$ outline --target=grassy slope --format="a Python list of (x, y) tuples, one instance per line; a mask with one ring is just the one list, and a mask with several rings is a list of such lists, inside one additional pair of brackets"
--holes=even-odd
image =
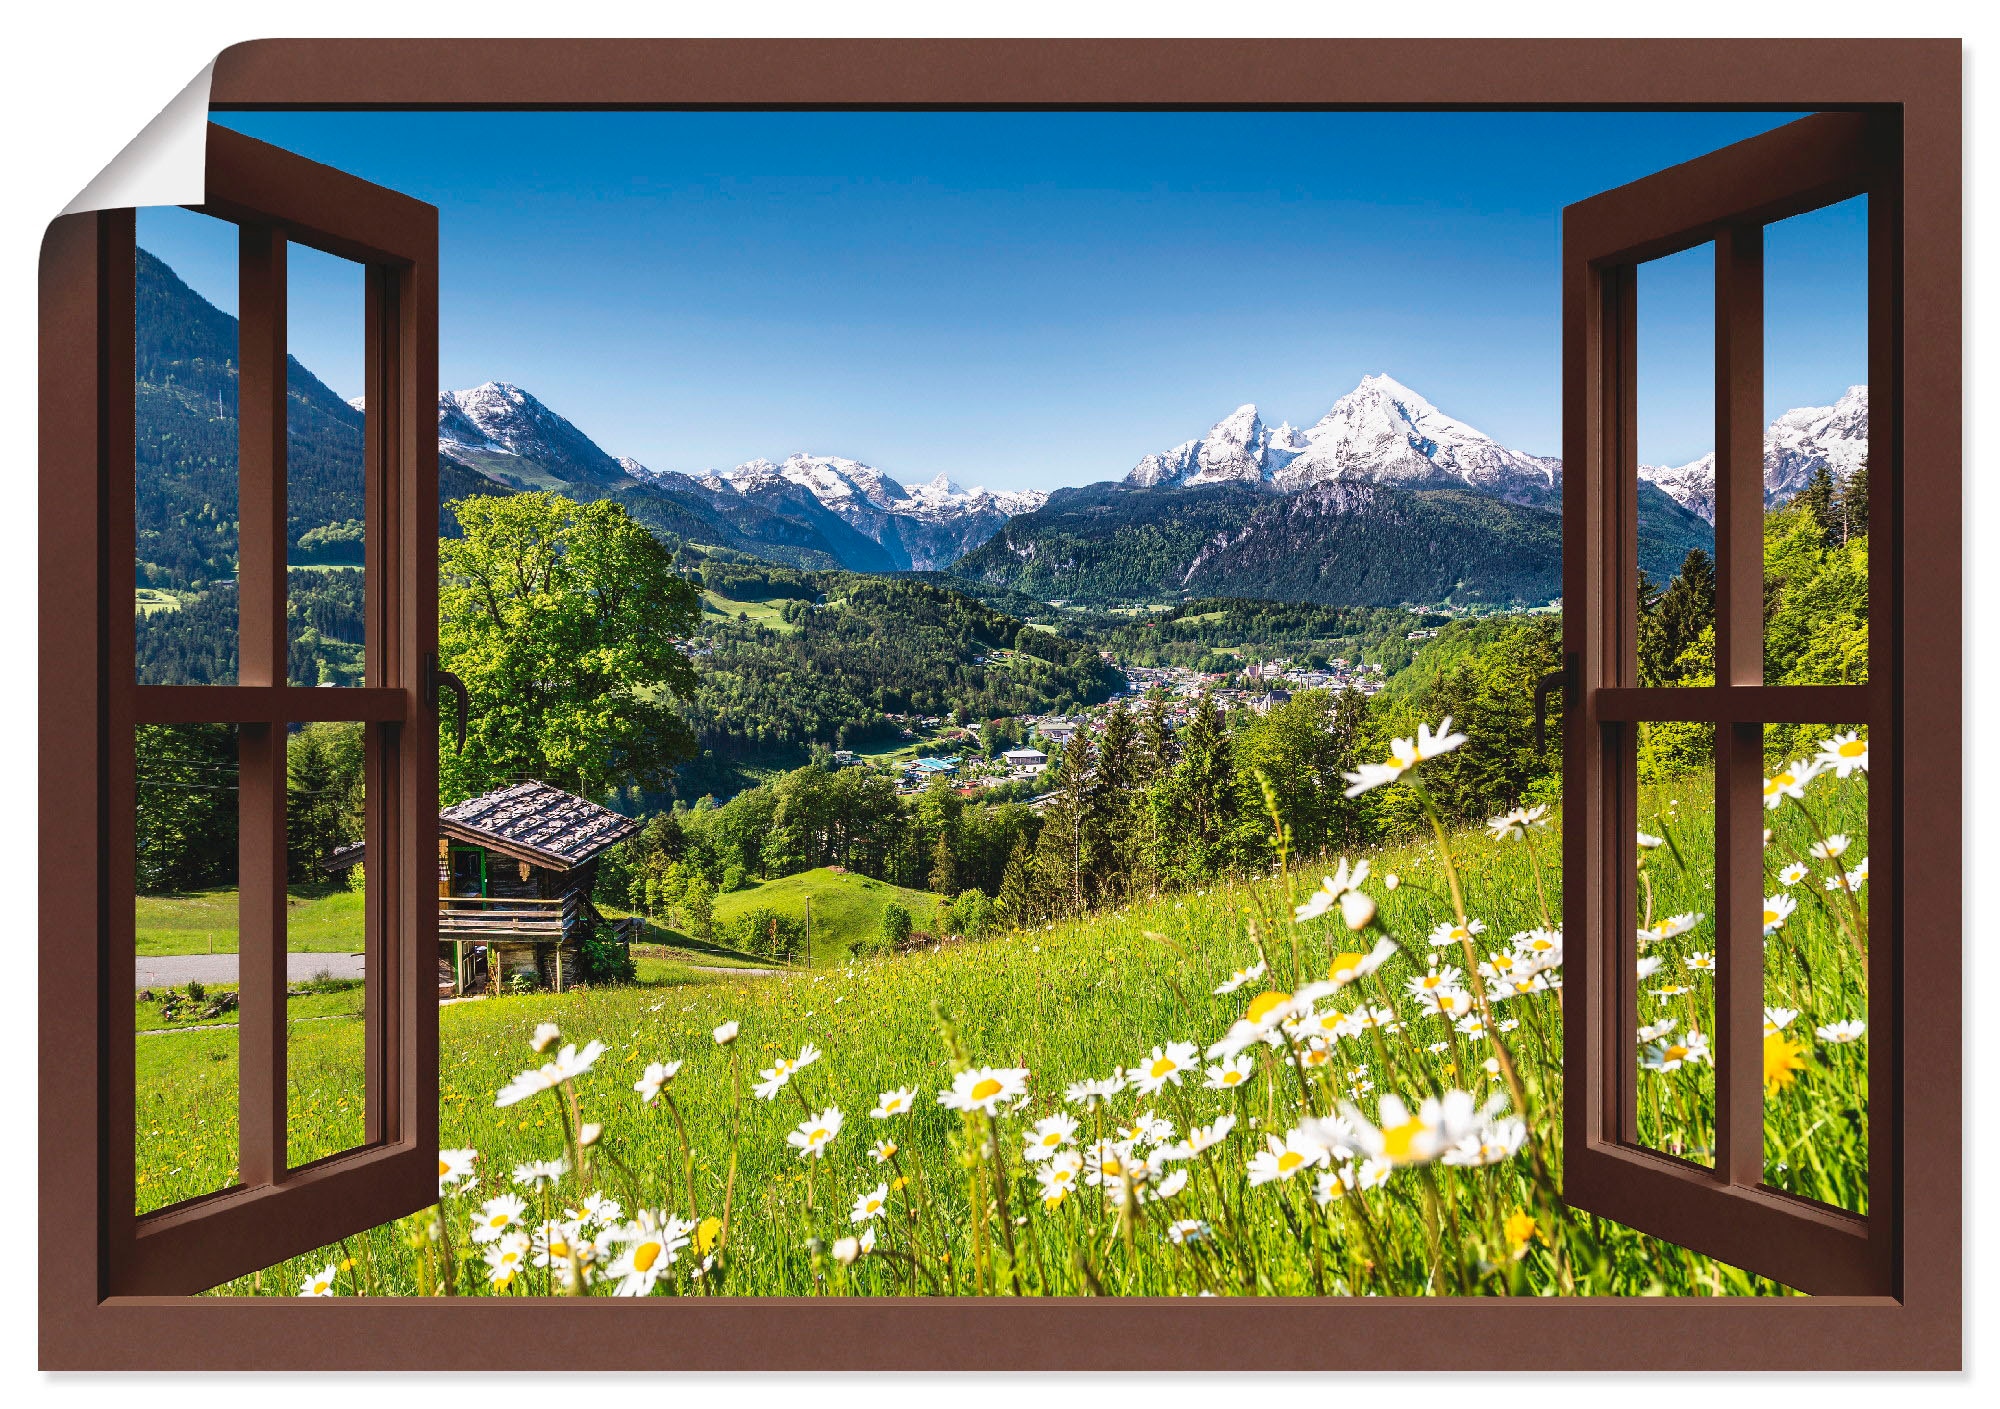
[[(230, 887), (179, 895), (138, 897), (136, 905), (137, 951), (140, 956), (237, 952), (238, 892)], [(358, 891), (340, 891), (321, 895), (293, 890), (288, 903), (287, 948), (294, 952), (359, 953), (363, 946), (363, 894)]]
[[(1212, 1041), (1242, 1009), (1245, 995), (1211, 996), (1216, 981), (1254, 957), (1245, 922), (1253, 908), (1271, 912), (1291, 898), (1227, 885), (989, 942), (761, 980), (684, 973), (679, 984), (487, 1000), (443, 1009), (442, 1141), (479, 1149), (485, 1198), (517, 1162), (554, 1155), (561, 1146), (554, 1105), (545, 1099), (496, 1111), (492, 1092), (533, 1059), (525, 1043), (536, 1022), (558, 1021), (568, 1041), (604, 1040), (610, 1051), (579, 1084), (588, 1117), (605, 1121), (610, 1149), (639, 1173), (641, 1187), (617, 1195), (683, 1207), (672, 1121), (637, 1104), (629, 1086), (645, 1061), (685, 1059), (673, 1091), (694, 1138), (698, 1208), (717, 1201), (727, 1161), (732, 1056), (714, 1048), (708, 1030), (727, 1017), (742, 1021), (738, 1056), (747, 1074), (810, 1040), (826, 1054), (798, 1080), (800, 1100), (845, 1111), (848, 1124), (808, 1183), (783, 1138), (803, 1110), (793, 1094), (743, 1107), (734, 1293), (797, 1293), (814, 1288), (801, 1244), (848, 1233), (847, 1203), (885, 1176), (865, 1151), (885, 1131), (902, 1145), (903, 1170), (920, 1172), (947, 1228), (964, 1227), (963, 1184), (948, 1143), (956, 1125), (932, 1097), (950, 1078), (934, 1011), (945, 1014), (974, 1062), (1030, 1067), (1032, 1103), (1007, 1118), (1010, 1141), (1027, 1122), (1057, 1109), (1064, 1084), (1130, 1064), (1163, 1040)], [(1866, 1046), (1831, 1049), (1812, 1041), (1810, 1024), (1845, 1016), (1842, 994), (1824, 991), (1797, 1024), (1809, 1067), (1773, 1099), (1772, 1146), (1796, 1155), (1806, 1137), (1822, 1142), (1813, 1166), (1858, 1155), (1840, 1129)], [(188, 1061), (151, 1128), (188, 1131), (170, 1152), (142, 1144), (141, 1161), (180, 1166), (179, 1184), (228, 1178), (211, 1123), (227, 1123), (233, 1095), (228, 1062)], [(1590, 1289), (1620, 1293), (1772, 1290), (1763, 1284), (1626, 1230), (1608, 1229)], [(1454, 840), (1467, 874), (1468, 907), (1489, 925), (1482, 951), (1539, 922), (1526, 848), (1473, 835)], [(1713, 866), (1703, 854), (1705, 800), (1690, 787), (1678, 809), (1668, 791), (1647, 789), (1639, 819), (1651, 831), (1673, 830), (1685, 866), (1652, 852), (1657, 913), (1712, 910)], [(1403, 884), (1381, 901), (1391, 931), (1427, 957), (1423, 936), (1448, 912), (1433, 848), (1417, 844), (1374, 857), (1378, 873), (1396, 870)], [(1554, 994), (1539, 994), (1507, 1010), (1524, 1023), (1510, 1038), (1541, 1130), (1552, 1132), (1561, 1013)], [(1374, 1198), (1397, 1287), (1424, 1285), (1423, 1180), (1400, 1174)], [(1647, 1137), (1697, 1158), (1712, 1107), (1712, 1072), (1700, 1067), (1641, 1077), (1664, 1092), (1665, 1130), (1647, 1121)], [(1288, 1194), (1268, 1188), (1249, 1193), (1247, 1236), (1277, 1292), (1311, 1291), (1311, 1271), (1277, 1210)], [(1473, 1174), (1446, 1171), (1480, 1255), (1478, 1218), (1532, 1202), (1522, 1159)], [(1261, 1131), (1288, 1124), (1289, 1073), (1267, 1069), (1236, 1108), (1247, 1123), (1230, 1141), (1223, 1168), (1238, 1171)], [(1186, 1293), (1196, 1287), (1196, 1260), (1174, 1253), (1149, 1223), (1138, 1262), (1110, 1288), (1150, 1294)], [(1079, 1223), (1098, 1228), (1088, 1190), (1078, 1206), (1031, 1216), (1025, 1237), (1048, 1248), (1048, 1289), (1077, 1291), (1067, 1260)], [(294, 1028), (295, 1075), (338, 1070), (361, 1036), (355, 1024), (309, 1023)], [(1223, 1096), (1192, 1085), (1152, 1098), (1121, 1094), (1110, 1111), (1121, 1122), (1146, 1109), (1204, 1123), (1228, 1107)], [(1654, 985), (1696, 977), (1692, 994), (1671, 1001), (1705, 1020), (1708, 982), (1685, 968), (1687, 956), (1714, 948), (1712, 924), (1649, 950), (1664, 961)], [(1392, 958), (1371, 1001), (1394, 1001), (1411, 1039), (1392, 1051), (1399, 1067), (1439, 1031), (1401, 996), (1409, 961)], [(1273, 968), (1320, 970), (1319, 946), (1339, 931), (1266, 924)], [(1786, 941), (1811, 948), (1823, 986), (1836, 966), (1823, 918), (1803, 889)], [(916, 1111), (888, 1126), (866, 1118), (877, 1092), (901, 1084), (919, 1089)], [(1381, 1052), (1346, 1041), (1339, 1062), (1384, 1078), (1379, 1088), (1409, 1091), (1419, 1083), (1380, 1069)], [(370, 1236), (377, 1264), (404, 1278), (400, 1234), (386, 1230)], [(888, 1261), (858, 1267), (853, 1290), (893, 1291)], [(276, 1268), (261, 1289), (287, 1294), (318, 1257)], [(142, 1039), (142, 1076), (164, 1043), (199, 1044), (216, 1033)], [(1549, 1286), (1548, 1254), (1537, 1245), (1524, 1268), (1530, 1290)], [(1098, 1229), (1083, 1246), (1106, 1272), (1121, 1268)], [(1769, 996), (1790, 999), (1795, 980), (1778, 966)], [(1789, 814), (1781, 814), (1779, 851), (1797, 842)], [(1828, 819), (1854, 832), (1860, 819), (1849, 806)], [(1468, 1063), (1472, 1084), (1483, 1093), (1493, 1084)]]
[(797, 628), (783, 619), (783, 610), (791, 599), (775, 598), (762, 601), (735, 600), (708, 589), (702, 593), (704, 616), (726, 617), (734, 621), (739, 615), (747, 618), (749, 623), (789, 634)]
[(819, 960), (838, 959), (854, 941), (871, 939), (880, 932), (882, 912), (891, 901), (900, 901), (910, 913), (917, 928), (925, 928), (941, 905), (938, 896), (852, 873), (838, 873), (826, 867), (763, 883), (752, 888), (716, 897), (715, 916), (719, 922), (760, 907), (782, 915), (804, 918), (806, 897), (811, 897), (814, 951)]

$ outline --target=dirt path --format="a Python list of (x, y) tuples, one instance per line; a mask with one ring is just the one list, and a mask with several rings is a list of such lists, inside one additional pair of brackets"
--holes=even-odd
[[(135, 989), (182, 986), (192, 979), (204, 983), (234, 983), (238, 981), (238, 956), (234, 954), (204, 955), (138, 956), (135, 968)], [(364, 958), (359, 954), (331, 953), (292, 953), (287, 955), (287, 982), (303, 982), (323, 975), (334, 978), (363, 978)]]

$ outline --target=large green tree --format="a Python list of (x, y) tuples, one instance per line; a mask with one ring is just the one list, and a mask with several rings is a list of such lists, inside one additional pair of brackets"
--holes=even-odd
[(472, 701), (464, 754), (443, 745), (439, 778), (446, 798), (461, 798), (528, 776), (582, 793), (600, 793), (623, 782), (662, 787), (673, 765), (693, 753), (693, 738), (674, 703), (691, 697), (697, 680), (681, 642), (699, 621), (699, 589), (671, 570), (671, 552), (615, 502), (577, 503), (551, 492), (459, 500), (454, 506), (465, 536), (440, 544), (440, 648), (444, 666), (463, 678)]

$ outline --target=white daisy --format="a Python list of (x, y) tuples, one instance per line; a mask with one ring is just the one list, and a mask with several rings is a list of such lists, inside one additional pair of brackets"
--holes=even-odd
[(1139, 1060), (1132, 1073), (1131, 1085), (1142, 1094), (1149, 1095), (1156, 1093), (1165, 1085), (1180, 1086), (1183, 1073), (1197, 1064), (1197, 1050), (1193, 1043), (1176, 1042), (1155, 1047), (1150, 1055)]
[(912, 1108), (916, 1097), (916, 1088), (898, 1088), (880, 1093), (877, 1104), (870, 1112), (871, 1118), (886, 1119), (906, 1113)]
[(636, 1220), (618, 1231), (608, 1240), (620, 1248), (619, 1253), (606, 1269), (607, 1275), (620, 1279), (612, 1294), (623, 1297), (650, 1295), (661, 1276), (668, 1271), (679, 1251), (686, 1247), (696, 1226), (691, 1221), (642, 1211)]
[(1072, 1104), (1090, 1105), (1105, 1101), (1123, 1089), (1126, 1083), (1122, 1070), (1111, 1078), (1086, 1080), (1073, 1083), (1065, 1090), (1065, 1100)]
[(336, 1281), (337, 1269), (336, 1264), (330, 1263), (318, 1272), (310, 1275), (303, 1280), (300, 1286), (299, 1297), (329, 1297), (337, 1294)]
[(797, 1058), (776, 1058), (772, 1067), (760, 1071), (760, 1081), (753, 1086), (753, 1092), (760, 1099), (773, 1100), (797, 1072), (816, 1061), (822, 1053), (811, 1042), (803, 1045)]
[(1807, 878), (1810, 873), (1809, 869), (1804, 863), (1795, 861), (1784, 866), (1777, 874), (1782, 885), (1790, 887)]
[(1450, 944), (1461, 944), (1484, 932), (1486, 928), (1484, 922), (1477, 919), (1469, 919), (1465, 924), (1459, 925), (1449, 921), (1441, 923), (1432, 930), (1429, 936), (1429, 942), (1432, 947), (1440, 947)]
[(1682, 1066), (1703, 1062), (1713, 1062), (1705, 1034), (1691, 1028), (1679, 1038), (1671, 1038), (1649, 1045), (1642, 1054), (1640, 1065), (1646, 1069), (1665, 1073), (1679, 1070)]
[(471, 1236), (476, 1243), (486, 1243), (498, 1240), (518, 1222), (528, 1209), (525, 1201), (515, 1194), (502, 1194), (485, 1202), (472, 1222)]
[(1266, 1148), (1255, 1153), (1247, 1163), (1248, 1182), (1254, 1187), (1278, 1180), (1288, 1180), (1308, 1169), (1326, 1164), (1330, 1156), (1327, 1146), (1296, 1127), (1281, 1138), (1274, 1135), (1266, 1135)]
[(1029, 1070), (1024, 1068), (1000, 1068), (982, 1067), (969, 1069), (954, 1076), (951, 1090), (938, 1093), (939, 1104), (951, 1109), (966, 1111), (978, 1109), (992, 1115), (1000, 1103), (1025, 1095)]
[(1161, 1157), (1166, 1160), (1184, 1160), (1192, 1158), (1221, 1143), (1233, 1131), (1238, 1119), (1234, 1114), (1224, 1114), (1208, 1126), (1195, 1126), (1191, 1128), (1186, 1139), (1161, 1151)]
[(1833, 833), (1821, 841), (1814, 843), (1810, 849), (1810, 854), (1817, 859), (1836, 859), (1843, 855), (1852, 842), (1845, 833)]
[(800, 1158), (823, 1158), (827, 1146), (839, 1132), (844, 1122), (843, 1114), (836, 1108), (830, 1107), (804, 1121), (786, 1136), (786, 1141), (798, 1150)]
[(1706, 918), (1703, 912), (1683, 912), (1663, 919), (1650, 926), (1640, 928), (1637, 933), (1639, 942), (1642, 947), (1656, 942), (1673, 939), (1693, 930)]
[(487, 1247), (483, 1255), (488, 1268), (488, 1283), (496, 1288), (508, 1287), (526, 1265), (531, 1246), (527, 1233), (512, 1230)]
[(1059, 1150), (1074, 1139), (1078, 1128), (1075, 1118), (1063, 1113), (1056, 1113), (1043, 1118), (1032, 1126), (1025, 1134), (1024, 1158), (1032, 1163), (1049, 1159)]
[(1248, 1055), (1242, 1055), (1207, 1068), (1204, 1086), (1209, 1089), (1228, 1090), (1246, 1083), (1254, 1073), (1255, 1059)]
[(1831, 768), (1839, 779), (1846, 779), (1854, 770), (1868, 771), (1868, 741), (1860, 737), (1857, 731), (1850, 731), (1821, 741), (1814, 763), (1823, 768)]
[(1212, 992), (1219, 996), (1233, 992), (1247, 983), (1262, 977), (1266, 970), (1265, 964), (1260, 960), (1246, 968), (1233, 971), (1229, 978), (1215, 988)]
[(513, 1183), (532, 1189), (544, 1183), (552, 1185), (568, 1171), (568, 1164), (566, 1156), (550, 1160), (526, 1162), (515, 1167), (512, 1173)]
[(440, 1195), (450, 1186), (471, 1176), (477, 1153), (474, 1149), (442, 1149), (438, 1150), (438, 1184)]
[(1763, 791), (1764, 804), (1769, 811), (1778, 808), (1786, 797), (1803, 800), (1806, 787), (1826, 766), (1817, 759), (1811, 762), (1793, 761), (1772, 777), (1764, 780)]
[(1796, 907), (1796, 902), (1789, 896), (1782, 892), (1765, 898), (1763, 906), (1763, 935), (1767, 937), (1779, 930)]
[(1858, 1019), (1848, 1019), (1816, 1027), (1815, 1032), (1822, 1040), (1837, 1044), (1846, 1044), (1857, 1040), (1864, 1034), (1866, 1027), (1865, 1021)]
[(1530, 826), (1546, 826), (1546, 805), (1538, 805), (1531, 808), (1517, 808), (1500, 816), (1489, 819), (1487, 826), (1495, 842), (1524, 839)]
[(858, 1196), (850, 1214), (850, 1222), (860, 1224), (866, 1223), (885, 1214), (889, 1196), (887, 1183), (880, 1183), (872, 1190), (866, 1191)]
[(639, 1081), (632, 1087), (640, 1096), (643, 1103), (651, 1104), (677, 1073), (683, 1063), (677, 1060), (665, 1064), (654, 1062), (646, 1066)]

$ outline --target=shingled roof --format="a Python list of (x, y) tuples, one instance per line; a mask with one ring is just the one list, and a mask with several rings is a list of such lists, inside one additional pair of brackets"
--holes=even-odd
[(537, 781), (525, 781), (446, 808), (439, 814), (439, 832), (555, 871), (577, 867), (639, 830), (640, 823), (580, 797)]

